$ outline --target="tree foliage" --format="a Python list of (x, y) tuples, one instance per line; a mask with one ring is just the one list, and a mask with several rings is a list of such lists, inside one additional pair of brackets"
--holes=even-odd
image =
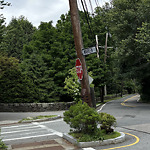
[(36, 93), (36, 89), (33, 84), (32, 81), (22, 74), (20, 69), (19, 68), (18, 60), (15, 58), (6, 56), (6, 55), (1, 54), (0, 57), (0, 102), (5, 103), (10, 103), (31, 102), (38, 101), (38, 93)]
[[(96, 44), (94, 35), (98, 35), (99, 39), (98, 41), (100, 46), (105, 46), (105, 41), (106, 33), (112, 33), (112, 38), (108, 37), (108, 46), (114, 47), (107, 50), (107, 56), (106, 56), (103, 48), (99, 48), (99, 58), (97, 58), (96, 54), (92, 54), (85, 57), (88, 68), (88, 72), (92, 71), (93, 81), (97, 96), (103, 95), (100, 92), (104, 85), (107, 85), (109, 94), (121, 92), (123, 87), (130, 92), (134, 91), (128, 81), (135, 86), (135, 78), (141, 85), (148, 87), (149, 83), (145, 83), (149, 77), (149, 51), (148, 53), (149, 46), (147, 43), (149, 40), (149, 18), (147, 17), (149, 14), (149, 0), (135, 0), (131, 1), (125, 0), (113, 0), (110, 6), (107, 2), (103, 7), (98, 7), (95, 9), (95, 13), (93, 17), (89, 13), (89, 23), (87, 22), (86, 13), (81, 11), (79, 12), (84, 48), (92, 47)], [(27, 84), (29, 88), (28, 82), (30, 82), (34, 88), (30, 91), (40, 94), (38, 96), (38, 100), (34, 97), (35, 101), (43, 102), (62, 101), (68, 101), (68, 99), (72, 100), (72, 98), (76, 99), (73, 94), (74, 88), (78, 88), (74, 83), (74, 79), (69, 77), (73, 70), (68, 71), (73, 68), (75, 64), (76, 54), (71, 24), (70, 11), (66, 14), (62, 14), (55, 27), (52, 25), (52, 21), (46, 22), (41, 22), (41, 23), (37, 30), (25, 17), (13, 18), (8, 26), (5, 26), (4, 18), (0, 23), (0, 50), (6, 53), (10, 59), (15, 59), (20, 61), (16, 63), (18, 68), (15, 74), (21, 77), (17, 80), (23, 80), (22, 85)], [(70, 91), (65, 90), (70, 86), (75, 87)], [(146, 90), (141, 87), (141, 93)], [(11, 71), (15, 72), (15, 67)], [(88, 27), (90, 22), (91, 29)], [(107, 61), (103, 61), (105, 57)], [(79, 92), (76, 96), (79, 97)], [(147, 72), (145, 74), (141, 72)]]
[(64, 81), (65, 85), (64, 89), (66, 89), (68, 94), (73, 97), (74, 101), (79, 102), (77, 101), (81, 100), (80, 91), (81, 93), (81, 87), (79, 83), (78, 82), (78, 77), (76, 73), (76, 68), (75, 67), (69, 70), (69, 77), (68, 75), (65, 79), (65, 83)]
[(8, 2), (6, 2), (3, 0), (1, 0), (0, 3), (0, 9), (4, 9), (4, 6), (10, 6), (12, 4)]
[(119, 71), (122, 77), (122, 79), (127, 78), (136, 79), (141, 87), (141, 95), (145, 95), (147, 98), (142, 98), (143, 100), (146, 99), (148, 100), (148, 92), (146, 89), (149, 89), (149, 72), (148, 57), (148, 51), (149, 47), (146, 43), (148, 39), (149, 30), (147, 28), (150, 21), (149, 17), (146, 17), (150, 15), (149, 9), (149, 5), (150, 1), (148, 0), (135, 0), (131, 1), (125, 0), (123, 1), (119, 0), (115, 0), (111, 2), (113, 6), (109, 14), (110, 22), (111, 26), (111, 30), (115, 39), (117, 48), (117, 55), (119, 67)]
[(31, 23), (26, 19), (22, 16), (20, 16), (19, 19), (15, 18), (12, 18), (11, 22), (9, 24), (5, 29), (5, 36), (3, 36), (3, 40), (1, 46), (1, 51), (2, 51), (8, 54), (8, 56), (16, 57), (17, 59), (21, 60), (22, 54), (23, 45), (27, 44), (31, 41), (32, 37), (32, 35), (35, 29)]
[(74, 130), (79, 132), (86, 133), (92, 133), (96, 131), (97, 127), (98, 124), (100, 120), (100, 116), (96, 111), (95, 109), (91, 108), (86, 104), (88, 103), (83, 103), (82, 105), (82, 101), (79, 101), (78, 103), (70, 107), (70, 109), (68, 111), (64, 112), (64, 121), (68, 124), (69, 124), (71, 128), (76, 129)]

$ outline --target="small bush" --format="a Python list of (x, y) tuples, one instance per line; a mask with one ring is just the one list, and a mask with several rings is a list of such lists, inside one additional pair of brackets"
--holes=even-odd
[(113, 116), (109, 114), (105, 113), (100, 113), (100, 119), (101, 117), (100, 121), (101, 125), (101, 129), (105, 129), (106, 131), (106, 133), (110, 133), (113, 132), (112, 126), (115, 126), (116, 124), (116, 118)]
[(95, 141), (104, 140), (103, 133), (99, 128), (97, 131), (96, 129), (96, 132), (90, 134), (86, 133), (70, 133), (70, 135), (74, 137), (76, 139), (77, 139), (78, 142), (84, 142)]
[(1, 139), (0, 140), (0, 150), (7, 150), (7, 146), (5, 145)]
[(82, 105), (82, 101), (79, 101), (78, 103), (70, 107), (70, 109), (68, 111), (64, 112), (64, 120), (68, 125), (69, 123), (70, 127), (75, 129), (75, 131), (83, 133), (88, 133), (90, 134), (96, 131), (97, 130), (97, 126), (100, 120), (100, 116), (96, 111), (96, 110), (88, 106), (87, 103), (83, 103)]

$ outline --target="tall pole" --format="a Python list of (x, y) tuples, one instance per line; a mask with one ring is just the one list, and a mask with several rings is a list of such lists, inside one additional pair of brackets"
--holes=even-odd
[(107, 45), (108, 37), (108, 33), (106, 33), (105, 48), (105, 54), (104, 61), (106, 64), (107, 54)]
[(95, 38), (96, 36), (96, 43), (97, 55), (98, 60), (99, 58), (99, 53), (98, 40), (98, 36), (96, 34)]
[(81, 89), (82, 87), (81, 95), (83, 99), (83, 101), (87, 103), (90, 106), (92, 106), (92, 102), (91, 98), (90, 89), (89, 81), (87, 71), (85, 60), (84, 56), (82, 55), (83, 43), (82, 37), (80, 24), (79, 15), (77, 4), (77, 0), (69, 0), (70, 10), (71, 15), (71, 19), (73, 31), (74, 37), (75, 47), (77, 54), (77, 56), (80, 60), (82, 64), (83, 72), (83, 79), (81, 81)]
[[(106, 63), (107, 55), (107, 45), (108, 37), (108, 33), (106, 33), (105, 48), (105, 54), (104, 59), (104, 63)], [(105, 84), (104, 89), (104, 94), (106, 97), (107, 93), (107, 86)]]

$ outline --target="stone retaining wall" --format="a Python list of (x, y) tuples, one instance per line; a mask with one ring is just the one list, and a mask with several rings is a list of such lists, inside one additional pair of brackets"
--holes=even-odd
[(0, 112), (38, 112), (53, 111), (64, 110), (68, 110), (71, 105), (76, 104), (73, 102), (61, 102), (57, 103), (0, 103)]

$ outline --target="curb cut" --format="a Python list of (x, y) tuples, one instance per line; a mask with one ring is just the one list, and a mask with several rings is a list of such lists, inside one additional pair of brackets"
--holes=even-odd
[(122, 135), (118, 137), (117, 138), (100, 141), (96, 141), (86, 142), (79, 142), (74, 138), (70, 135), (66, 133), (63, 134), (63, 138), (70, 142), (71, 143), (75, 145), (76, 145), (81, 148), (97, 146), (107, 145), (111, 144), (115, 144), (120, 143), (125, 141), (125, 134), (122, 132), (118, 132)]

